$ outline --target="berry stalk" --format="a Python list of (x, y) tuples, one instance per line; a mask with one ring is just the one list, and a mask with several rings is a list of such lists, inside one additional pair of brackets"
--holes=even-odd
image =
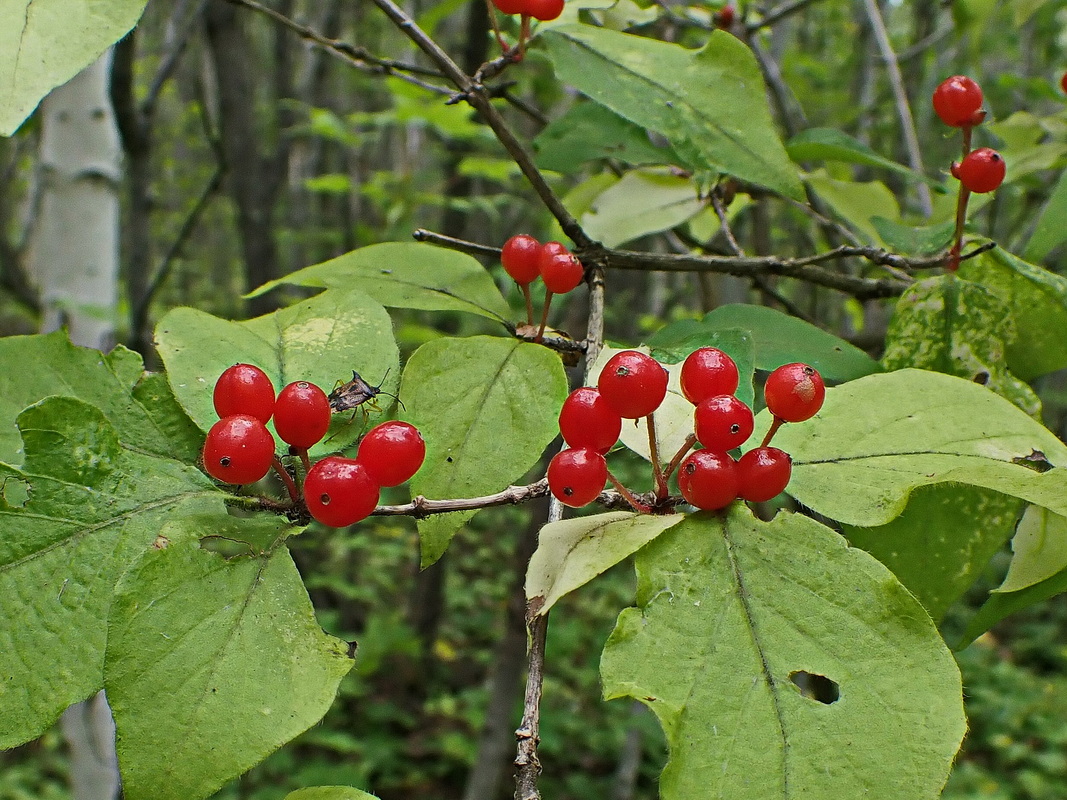
[(550, 290), (546, 290), (545, 298), (542, 315), (539, 328), (536, 336), (534, 340), (535, 343), (541, 343), (543, 339), (543, 334), (546, 327), (549, 311), (553, 294)]
[(688, 453), (696, 443), (697, 439), (695, 433), (691, 433), (687, 437), (664, 471), (664, 480), (668, 479), (674, 472)]
[(624, 499), (639, 513), (649, 514), (653, 511), (652, 507), (642, 502), (609, 471), (607, 473), (608, 480)]
[(299, 502), (299, 492), (293, 478), (286, 469), (276, 454), (272, 459), (271, 465), (284, 483), (292, 501), (294, 504)]
[(650, 457), (653, 467), (653, 472), (655, 483), (655, 494), (658, 500), (664, 500), (668, 495), (668, 490), (666, 478), (659, 459), (658, 442), (655, 427), (653, 415), (649, 414), (646, 418), (646, 422), (648, 433), (650, 453)]

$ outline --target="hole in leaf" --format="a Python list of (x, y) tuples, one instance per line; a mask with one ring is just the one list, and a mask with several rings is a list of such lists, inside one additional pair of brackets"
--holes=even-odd
[(834, 703), (839, 699), (840, 695), (839, 685), (834, 681), (824, 676), (804, 671), (794, 671), (789, 676), (790, 680), (797, 686), (803, 696), (827, 705)]
[(20, 508), (25, 506), (29, 499), (30, 493), (30, 486), (27, 482), (9, 475), (0, 486), (0, 493), (5, 503), (11, 507)]

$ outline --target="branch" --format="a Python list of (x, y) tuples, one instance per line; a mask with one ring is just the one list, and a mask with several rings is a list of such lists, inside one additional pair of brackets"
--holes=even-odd
[(788, 0), (788, 2), (784, 2), (764, 14), (762, 18), (756, 22), (746, 23), (745, 28), (747, 32), (752, 33), (757, 31), (762, 28), (769, 27), (791, 15), (802, 10), (807, 6), (811, 4), (817, 0)]
[(431, 500), (419, 495), (409, 503), (400, 505), (378, 506), (372, 514), (379, 516), (410, 516), (421, 518), (436, 514), (468, 510), (473, 510), (502, 505), (514, 505), (545, 496), (549, 493), (547, 478), (525, 486), (510, 486), (506, 489), (495, 494), (480, 497), (442, 500)]
[[(172, 40), (170, 48), (163, 58), (155, 74), (145, 97), (139, 107), (144, 119), (152, 119), (160, 93), (178, 65), (188, 42), (209, 0), (199, 0), (195, 8), (186, 18), (178, 33)], [(175, 22), (184, 13), (189, 0), (182, 0), (175, 8), (170, 21)]]

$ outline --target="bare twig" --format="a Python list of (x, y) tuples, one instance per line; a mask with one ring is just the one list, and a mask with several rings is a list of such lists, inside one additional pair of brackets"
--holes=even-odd
[(412, 516), (418, 518), (449, 512), (480, 509), (495, 506), (519, 504), (548, 494), (548, 486), (546, 478), (532, 484), (521, 486), (511, 486), (500, 492), (482, 497), (441, 500), (431, 500), (419, 495), (409, 503), (398, 505), (383, 505), (376, 508), (373, 514), (379, 516)]
[[(186, 16), (154, 75), (145, 97), (140, 106), (141, 113), (145, 119), (152, 119), (160, 93), (179, 63), (188, 42), (199, 21), (208, 0), (198, 0), (194, 10)], [(172, 18), (175, 22), (183, 16), (189, 0), (185, 0), (175, 7)]]
[(800, 11), (818, 0), (787, 0), (764, 14), (764, 16), (758, 20), (750, 23), (746, 23), (745, 28), (750, 33), (757, 31), (762, 28), (769, 27), (791, 15)]

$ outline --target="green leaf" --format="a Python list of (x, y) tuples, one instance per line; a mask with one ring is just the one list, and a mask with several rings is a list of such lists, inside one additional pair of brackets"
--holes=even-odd
[(879, 216), (873, 216), (870, 221), (882, 242), (890, 249), (899, 253), (923, 256), (935, 254), (948, 247), (954, 232), (955, 222), (951, 221), (936, 225), (921, 227), (908, 226)]
[(958, 273), (960, 277), (976, 282), (996, 292), (1008, 305), (1015, 324), (1016, 337), (1007, 350), (1008, 369), (1022, 380), (1028, 381), (1040, 375), (1067, 367), (1067, 338), (1061, 334), (1067, 327), (1067, 279), (1040, 267), (1028, 263), (1000, 248), (963, 262)]
[(1063, 170), (1059, 177), (1038, 217), (1037, 223), (1023, 253), (1023, 258), (1031, 262), (1043, 261), (1052, 250), (1067, 240), (1067, 227), (1062, 223), (1067, 216), (1067, 170)]
[[(291, 381), (308, 380), (329, 392), (338, 380), (348, 380), (355, 369), (373, 384), (385, 379), (383, 391), (393, 393), (398, 382), (399, 355), (388, 314), (381, 305), (360, 292), (330, 291), (270, 314), (242, 322), (224, 320), (192, 308), (173, 309), (157, 325), (156, 342), (174, 392), (187, 413), (205, 431), (218, 420), (211, 396), (216, 379), (227, 367), (239, 362), (254, 364), (265, 371), (278, 391)], [(335, 414), (334, 435), (312, 449), (313, 455), (339, 449), (353, 440), (360, 427), (348, 424), (348, 416)]]
[(1006, 577), (1001, 585), (992, 591), (1001, 593), (1016, 592), (1047, 580), (1067, 567), (1067, 518), (1036, 506), (1029, 506), (1024, 513), (1012, 541), (1013, 557)]
[(339, 786), (322, 786), (300, 789), (288, 794), (283, 800), (378, 800), (375, 796), (354, 788)]
[(680, 177), (663, 168), (643, 168), (627, 172), (621, 179), (598, 196), (593, 202), (591, 211), (582, 217), (581, 222), (589, 235), (610, 248), (649, 234), (671, 229), (683, 223), (702, 211), (706, 205), (697, 195), (696, 187), (691, 179)]
[(727, 173), (799, 200), (803, 199), (802, 187), (774, 127), (759, 66), (750, 50), (735, 37), (720, 31), (712, 32), (703, 50), (689, 51), (678, 45), (579, 24), (560, 25), (542, 34), (559, 78), (636, 125), (662, 133), (691, 168)]
[(667, 164), (678, 163), (678, 157), (669, 146), (655, 146), (644, 128), (625, 119), (604, 106), (594, 102), (582, 102), (574, 105), (561, 117), (552, 121), (533, 141), (538, 167), (567, 174), (577, 173), (584, 162), (610, 158), (632, 165)]
[(897, 302), (887, 333), (883, 364), (889, 370), (913, 367), (941, 372), (975, 381), (998, 393), (1032, 416), (1039, 416), (1041, 403), (1032, 389), (1009, 372), (1006, 366), (1005, 351), (1016, 336), (1010, 309), (996, 294), (982, 286), (947, 274), (917, 282), (909, 287)]
[(680, 515), (659, 516), (634, 514), (627, 512), (612, 512), (558, 521), (544, 526), (539, 533), (538, 546), (529, 563), (525, 584), (527, 600), (536, 601), (540, 599), (538, 614), (545, 614), (560, 598), (583, 585), (631, 555), (684, 518)]
[(885, 525), (868, 529), (844, 524), (843, 531), (851, 544), (870, 553), (888, 567), (922, 604), (934, 620), (940, 620), (948, 608), (970, 588), (990, 559), (1010, 537), (1024, 504), (1019, 500), (991, 490), (965, 486), (936, 485), (920, 487), (913, 492), (903, 513)]
[(819, 370), (824, 378), (831, 381), (847, 381), (881, 371), (880, 365), (861, 350), (842, 339), (799, 319), (767, 307), (743, 304), (726, 304), (708, 313), (702, 320), (705, 325), (717, 328), (740, 328), (751, 332), (755, 350), (755, 367), (761, 370), (769, 371), (788, 363), (801, 362), (809, 364)]
[(497, 320), (507, 320), (511, 311), (485, 268), (469, 255), (423, 243), (383, 243), (355, 250), (331, 260), (299, 270), (262, 286), (250, 293), (249, 297), (259, 296), (280, 285), (292, 285), (362, 291), (386, 307), (449, 311), (464, 311)]
[[(280, 546), (261, 555), (227, 558), (201, 549), (197, 540), (204, 523), (170, 525), (163, 531), (168, 541), (147, 549), (139, 563), (125, 576), (116, 595), (108, 630), (106, 688), (116, 722), (118, 751), (124, 794), (130, 800), (201, 800), (321, 719), (334, 700), (338, 684), (351, 667), (347, 643), (325, 634), (317, 624), (309, 598), (288, 550)], [(274, 520), (257, 520), (258, 525), (281, 529), (285, 525)]]
[(606, 698), (630, 696), (648, 705), (660, 720), (670, 747), (670, 759), (659, 781), (662, 800), (694, 800), (712, 797), (745, 800), (804, 797), (933, 800), (939, 796), (965, 730), (959, 670), (925, 611), (882, 564), (812, 519), (782, 512), (769, 524), (754, 519), (745, 504), (736, 503), (725, 515), (701, 513), (670, 529), (637, 554), (638, 608), (623, 610), (603, 653), (601, 670)]
[[(545, 347), (510, 339), (481, 336), (462, 339), (445, 337), (423, 345), (411, 357), (404, 372), (400, 395), (405, 407), (403, 418), (418, 427), (427, 442), (425, 464), (411, 481), (411, 493), (435, 499), (475, 497), (503, 490), (509, 483), (522, 477), (538, 460), (547, 445), (558, 435), (558, 412), (567, 393), (567, 378), (558, 355)], [(455, 531), (476, 512), (464, 511), (430, 517), (419, 522), (423, 567), (435, 562), (445, 551)]]
[(0, 594), (4, 599), (4, 613), (0, 615), (0, 750), (39, 736), (69, 704), (82, 700), (101, 688), (107, 618), (115, 583), (135, 557), (151, 544), (166, 521), (180, 518), (208, 502), (222, 509), (222, 495), (207, 477), (194, 468), (138, 451), (120, 441), (120, 435), (101, 411), (76, 398), (50, 397), (27, 409), (17, 418), (25, 446), (25, 463), (21, 470), (0, 463)]
[(805, 179), (823, 200), (827, 202), (838, 216), (872, 243), (879, 242), (878, 231), (872, 221), (875, 216), (897, 222), (900, 218), (899, 206), (893, 193), (880, 181), (863, 182), (838, 180), (830, 177), (825, 170), (819, 169), (807, 175)]
[(1038, 583), (1014, 592), (991, 593), (987, 600), (969, 622), (963, 635), (954, 646), (955, 651), (962, 649), (983, 633), (991, 628), (998, 622), (1012, 614), (1043, 602), (1052, 597), (1067, 591), (1067, 569), (1063, 569), (1054, 575)]
[(787, 152), (794, 161), (832, 160), (883, 168), (904, 176), (911, 180), (923, 182), (942, 190), (942, 184), (923, 175), (903, 165), (884, 157), (857, 139), (839, 130), (828, 128), (813, 128), (799, 133), (786, 143)]
[(0, 68), (0, 136), (11, 136), (49, 91), (66, 82), (97, 59), (102, 53), (135, 25), (144, 10), (147, 0), (0, 0)]
[(77, 397), (100, 409), (117, 432), (121, 441), (133, 449), (155, 455), (177, 458), (195, 464), (203, 437), (193, 428), (164, 385), (160, 385), (158, 376), (145, 376), (139, 355), (120, 346), (106, 356), (96, 350), (73, 346), (62, 330), (45, 335), (0, 337), (0, 419), (12, 421), (0, 428), (0, 461), (15, 465), (22, 461), (21, 439), (14, 421), (20, 411), (47, 396), (58, 395)]
[[(973, 382), (937, 373), (908, 369), (866, 377), (828, 390), (822, 412), (804, 423), (783, 426), (776, 436), (774, 445), (793, 455), (793, 472), (788, 492), (805, 505), (830, 518), (852, 525), (871, 527), (882, 525), (902, 514), (910, 492), (923, 485), (959, 483), (995, 490), (1067, 515), (1067, 447), (1044, 427), (1006, 400)], [(757, 417), (755, 443), (770, 421), (765, 411)]]
[[(755, 354), (752, 332), (739, 327), (717, 327), (694, 320), (681, 320), (663, 327), (648, 339), (651, 355), (662, 363), (669, 365), (680, 363), (694, 351), (702, 347), (716, 347), (729, 355), (738, 367), (739, 383), (736, 396), (751, 407), (754, 400), (753, 378)], [(680, 385), (671, 387), (676, 393), (680, 393)]]

